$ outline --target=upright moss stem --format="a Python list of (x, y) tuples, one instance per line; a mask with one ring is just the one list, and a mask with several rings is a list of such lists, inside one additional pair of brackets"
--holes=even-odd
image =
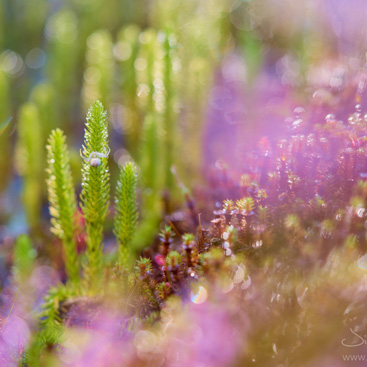
[(79, 281), (79, 263), (74, 236), (75, 230), (74, 216), (77, 208), (75, 195), (72, 182), (71, 171), (66, 143), (66, 139), (63, 133), (59, 128), (51, 132), (48, 142), (47, 149), (47, 159), (48, 167), (46, 171), (48, 175), (47, 182), (52, 227), (52, 232), (62, 240), (66, 272), (69, 280), (75, 284)]
[(95, 291), (98, 287), (102, 277), (103, 243), (103, 231), (104, 221), (108, 211), (110, 186), (109, 179), (108, 158), (107, 156), (109, 151), (108, 142), (107, 115), (101, 102), (97, 101), (92, 104), (88, 112), (85, 133), (85, 137), (82, 152), (83, 161), (82, 174), (82, 179), (81, 206), (85, 220), (87, 236), (86, 241), (87, 245), (86, 256), (86, 262), (84, 266), (84, 274), (87, 285), (91, 291)]

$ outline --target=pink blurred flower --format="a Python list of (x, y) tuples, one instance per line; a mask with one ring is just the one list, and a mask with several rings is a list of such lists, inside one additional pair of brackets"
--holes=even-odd
[(220, 307), (208, 302), (200, 304), (189, 304), (184, 315), (175, 319), (168, 325), (166, 325), (165, 336), (166, 366), (173, 367), (191, 366), (202, 367), (206, 366), (215, 367), (229, 366), (239, 352), (239, 348), (244, 346), (246, 339), (244, 338), (248, 325), (239, 322), (233, 318), (233, 316), (226, 307)]

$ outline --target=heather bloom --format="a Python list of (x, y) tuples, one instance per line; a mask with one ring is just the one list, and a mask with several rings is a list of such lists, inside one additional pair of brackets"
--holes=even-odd
[(135, 355), (135, 351), (132, 344), (132, 338), (131, 333), (127, 331), (128, 325), (128, 320), (114, 312), (100, 308), (89, 314), (89, 319), (86, 319), (85, 309), (76, 307), (72, 312), (70, 317), (74, 320), (84, 320), (83, 324), (76, 324), (68, 328), (61, 344), (61, 350), (59, 358), (62, 363), (61, 366), (88, 367), (98, 367), (103, 365), (114, 366), (132, 366)]
[(61, 362), (61, 366), (90, 367), (98, 367), (103, 365), (114, 366), (119, 366), (123, 365), (128, 366), (133, 364), (130, 363), (133, 350), (130, 344), (124, 343), (111, 333), (105, 331), (86, 329), (78, 329), (70, 328), (66, 334), (62, 346), (62, 351), (59, 356)]
[(325, 18), (325, 22), (328, 27), (329, 32), (331, 32), (338, 43), (340, 53), (350, 54), (352, 55), (362, 46), (366, 46), (366, 41), (364, 36), (367, 29), (365, 21), (367, 14), (367, 10), (365, 2), (362, 0), (328, 0), (324, 1), (319, 1), (321, 13)]
[(6, 320), (6, 325), (4, 319), (3, 323), (4, 325), (1, 332), (0, 347), (0, 365), (6, 367), (10, 367), (17, 366), (19, 358), (21, 357), (30, 338), (31, 332), (30, 328), (25, 319), (15, 315), (10, 315)]
[[(61, 366), (90, 367), (98, 367), (104, 364), (110, 366), (143, 366), (160, 365), (166, 367), (174, 367), (190, 365), (218, 367), (231, 364), (236, 356), (246, 347), (246, 331), (248, 327), (248, 320), (242, 311), (239, 315), (237, 307), (233, 303), (234, 299), (230, 296), (226, 301), (227, 306), (207, 301), (207, 290), (200, 298), (193, 296), (191, 302), (183, 303), (175, 298), (169, 299), (167, 304), (162, 311), (162, 324), (151, 327), (146, 327), (138, 324), (130, 326), (134, 332), (128, 331), (130, 321), (115, 312), (102, 307), (89, 313), (89, 320), (85, 319), (86, 315), (86, 309), (75, 307), (67, 322), (70, 326), (67, 330), (61, 344), (59, 358), (62, 362)], [(85, 320), (81, 325), (74, 322), (81, 319)], [(78, 316), (78, 311), (84, 314)]]
[(59, 279), (57, 272), (52, 268), (48, 266), (38, 266), (34, 268), (29, 279), (24, 279), (24, 283), (17, 285), (17, 288), (13, 285), (3, 289), (0, 296), (1, 305), (0, 312), (0, 365), (6, 367), (18, 366), (19, 360), (23, 355), (31, 340), (31, 334), (34, 330), (35, 320), (35, 314), (39, 311), (40, 306), (43, 302), (43, 298), (50, 287), (58, 283)]
[(26, 347), (31, 335), (31, 331), (29, 319), (29, 315), (25, 312), (24, 305), (18, 294), (19, 290), (14, 292), (9, 292), (9, 288), (1, 293), (1, 300), (3, 304), (0, 310), (0, 366), (9, 367), (17, 366), (19, 358), (21, 357)]
[(229, 296), (227, 306), (221, 304), (217, 304), (201, 299), (202, 303), (198, 304), (192, 302), (188, 304), (178, 302), (172, 310), (169, 306), (163, 310), (163, 339), (160, 347), (164, 349), (166, 365), (168, 367), (191, 366), (208, 366), (217, 367), (230, 365), (238, 354), (241, 348), (246, 348), (246, 343), (247, 318), (243, 315), (237, 318), (229, 306), (232, 301)]

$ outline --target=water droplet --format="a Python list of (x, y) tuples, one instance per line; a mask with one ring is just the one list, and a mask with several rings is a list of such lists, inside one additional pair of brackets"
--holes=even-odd
[(239, 266), (234, 276), (233, 281), (236, 284), (242, 282), (245, 276), (245, 269), (243, 267)]
[(362, 109), (360, 104), (357, 104), (355, 107), (355, 109), (357, 113), (361, 113), (361, 109)]
[(363, 255), (365, 256), (360, 257), (357, 261), (358, 266), (362, 269), (367, 270), (367, 254)]
[(305, 109), (302, 107), (296, 107), (293, 112), (295, 117), (298, 118), (305, 113)]
[(329, 114), (325, 117), (325, 121), (328, 122), (332, 122), (336, 120), (336, 119), (335, 115), (331, 114)]
[(228, 277), (224, 277), (226, 278), (221, 279), (221, 289), (222, 293), (229, 293), (234, 287), (234, 282)]
[(200, 304), (205, 302), (208, 296), (207, 290), (202, 286), (199, 286), (197, 291), (191, 293), (191, 302), (192, 302), (196, 304)]
[(294, 130), (298, 130), (302, 125), (303, 121), (302, 119), (298, 119), (292, 122), (292, 129)]
[(359, 218), (362, 218), (364, 216), (366, 209), (364, 208), (361, 208), (357, 209), (356, 213)]
[(245, 278), (241, 285), (241, 289), (244, 289), (242, 290), (249, 288), (251, 284), (252, 281), (251, 280), (250, 275), (249, 277), (248, 275), (246, 280)]
[(224, 232), (222, 235), (222, 237), (225, 241), (228, 240), (229, 236), (229, 233), (228, 232)]
[(285, 118), (284, 122), (287, 127), (290, 128), (294, 120), (292, 117), (288, 117), (286, 118)]
[(258, 248), (262, 246), (263, 245), (263, 241), (261, 240), (259, 240), (255, 242), (252, 246), (254, 248)]
[(140, 84), (138, 87), (137, 92), (137, 96), (140, 97), (144, 97), (148, 95), (150, 90), (149, 86), (146, 84)]

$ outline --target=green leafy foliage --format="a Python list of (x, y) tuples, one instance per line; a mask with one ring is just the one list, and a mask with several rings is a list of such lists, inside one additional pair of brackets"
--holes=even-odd
[(47, 149), (47, 158), (48, 166), (47, 171), (48, 177), (47, 182), (50, 207), (52, 230), (55, 235), (62, 240), (66, 271), (69, 278), (74, 282), (79, 279), (79, 266), (76, 248), (76, 244), (74, 238), (75, 231), (74, 218), (77, 208), (75, 195), (72, 181), (71, 172), (65, 137), (63, 133), (59, 128), (51, 132), (48, 142)]
[(142, 278), (148, 277), (152, 270), (152, 263), (151, 259), (147, 258), (141, 258), (137, 261), (135, 269), (138, 275)]
[(194, 235), (190, 233), (187, 233), (183, 235), (182, 238), (184, 246), (188, 246), (186, 247), (193, 245), (191, 244), (195, 241), (195, 237)]
[(159, 235), (161, 243), (162, 243), (162, 252), (163, 256), (167, 256), (170, 250), (170, 246), (173, 240), (174, 234), (171, 227), (166, 225), (160, 233)]
[(30, 344), (28, 348), (24, 353), (22, 358), (21, 365), (32, 367), (42, 367), (46, 365), (46, 363), (52, 363), (53, 357), (49, 358), (46, 354), (51, 352), (58, 344), (62, 340), (64, 328), (60, 326), (52, 325), (54, 326), (49, 326), (42, 329), (38, 332), (34, 334), (31, 340)]
[(55, 327), (60, 326), (61, 322), (60, 308), (60, 304), (67, 299), (70, 299), (77, 294), (71, 288), (63, 285), (59, 285), (61, 286), (51, 288), (45, 297), (44, 302), (40, 316), (42, 319), (42, 323), (46, 328), (51, 327)]
[(101, 102), (97, 101), (90, 108), (88, 112), (84, 138), (83, 155), (82, 179), (81, 206), (86, 224), (87, 240), (87, 248), (86, 252), (87, 262), (84, 268), (85, 276), (88, 285), (94, 289), (98, 287), (98, 283), (101, 279), (103, 245), (103, 225), (108, 211), (110, 186), (109, 180), (108, 157), (100, 157), (100, 164), (97, 166), (92, 166), (89, 160), (93, 152), (96, 153), (107, 154), (109, 151), (108, 142), (107, 115)]
[(124, 266), (128, 266), (132, 255), (130, 245), (136, 229), (138, 216), (136, 198), (136, 192), (137, 170), (136, 166), (131, 162), (124, 165), (121, 169), (119, 179), (117, 183), (115, 202), (116, 212), (115, 216), (114, 231), (118, 244), (119, 261)]
[(255, 203), (252, 197), (244, 197), (243, 199), (237, 200), (236, 205), (238, 211), (242, 212), (247, 215), (248, 215), (253, 211)]
[(64, 327), (62, 323), (62, 317), (60, 313), (60, 307), (63, 302), (76, 296), (75, 289), (62, 285), (50, 288), (45, 298), (40, 314), (38, 315), (41, 320), (41, 328), (33, 336), (26, 351), (23, 353), (23, 361), (26, 366), (35, 367), (47, 365), (47, 352), (51, 351), (59, 344), (63, 337)]
[(182, 261), (182, 255), (180, 254), (176, 251), (171, 251), (168, 255), (166, 259), (166, 262), (170, 270), (175, 269)]

